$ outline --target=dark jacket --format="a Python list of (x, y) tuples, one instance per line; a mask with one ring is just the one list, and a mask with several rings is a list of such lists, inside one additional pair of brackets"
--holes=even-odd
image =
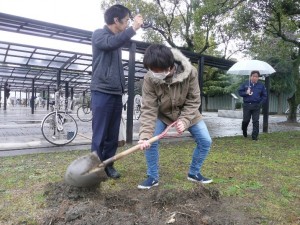
[(250, 82), (250, 88), (253, 93), (252, 95), (248, 95), (246, 92), (249, 86), (249, 81), (248, 81), (241, 85), (238, 91), (239, 95), (244, 98), (243, 99), (244, 103), (257, 103), (261, 104), (265, 103), (267, 98), (267, 94), (265, 86), (260, 82), (256, 82), (258, 83), (254, 84)]
[(125, 79), (122, 62), (122, 58), (121, 47), (134, 36), (136, 32), (131, 27), (122, 32), (115, 34), (106, 26), (102, 29), (98, 29), (93, 32), (92, 39), (92, 49), (93, 53), (92, 72), (92, 78), (90, 87), (92, 91), (97, 91), (109, 94), (114, 94), (121, 95), (124, 93), (125, 85)]

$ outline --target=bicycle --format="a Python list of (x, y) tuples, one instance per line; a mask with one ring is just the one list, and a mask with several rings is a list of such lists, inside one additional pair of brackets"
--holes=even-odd
[(82, 105), (78, 107), (77, 112), (77, 117), (83, 122), (88, 122), (92, 120), (92, 109), (91, 111), (90, 101), (86, 102), (88, 103), (83, 103)]
[[(52, 107), (51, 108), (53, 111), (46, 115), (42, 121), (41, 128), (42, 134), (47, 141), (52, 144), (59, 146), (65, 145), (73, 141), (77, 135), (78, 131), (78, 127), (77, 123), (73, 117), (69, 113), (68, 104), (68, 100), (64, 97), (62, 101), (61, 96), (61, 90), (57, 90), (55, 94), (54, 102), (51, 103)], [(64, 107), (64, 111), (60, 110)]]
[(139, 120), (139, 119), (141, 115), (141, 106), (140, 105), (136, 105), (134, 111), (135, 119), (138, 120)]
[(138, 93), (136, 96), (135, 94), (134, 101), (134, 115), (136, 120), (140, 120), (139, 119), (141, 115), (141, 106), (142, 98)]
[[(296, 112), (297, 121), (300, 122), (300, 103), (297, 107)], [(290, 110), (289, 107), (288, 107), (285, 112), (286, 118), (288, 118)]]

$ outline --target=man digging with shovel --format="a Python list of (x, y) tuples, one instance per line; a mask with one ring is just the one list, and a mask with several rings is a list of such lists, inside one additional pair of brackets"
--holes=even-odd
[(168, 125), (176, 121), (176, 129), (179, 134), (187, 130), (191, 133), (196, 143), (191, 163), (188, 172), (187, 179), (191, 181), (203, 183), (211, 183), (212, 179), (204, 177), (200, 172), (203, 163), (209, 152), (212, 141), (205, 123), (199, 111), (200, 101), (200, 92), (198, 80), (198, 73), (196, 69), (182, 53), (176, 49), (170, 49), (164, 45), (154, 44), (146, 49), (143, 62), (145, 67), (148, 71), (144, 78), (142, 93), (142, 99), (140, 138), (141, 149), (146, 149), (145, 154), (147, 165), (147, 178), (142, 183), (138, 185), (138, 189), (149, 189), (158, 185), (159, 179), (159, 140), (151, 144), (148, 140), (153, 136), (160, 134)]
[[(126, 27), (122, 21), (130, 18), (127, 10), (124, 16), (110, 15), (111, 22), (107, 21), (109, 25), (103, 30), (95, 31), (93, 35), (93, 73), (91, 86), (92, 94), (93, 128), (92, 153), (76, 160), (68, 167), (65, 177), (66, 183), (79, 187), (85, 187), (100, 184), (104, 170), (109, 177), (119, 178), (120, 174), (112, 167), (113, 162), (139, 149), (145, 150), (147, 165), (147, 179), (138, 186), (139, 189), (149, 189), (158, 185), (159, 176), (158, 153), (158, 140), (165, 135), (170, 125), (174, 125), (179, 134), (187, 130), (191, 133), (196, 143), (187, 177), (189, 181), (211, 184), (212, 180), (201, 175), (201, 167), (209, 152), (212, 141), (206, 126), (199, 111), (200, 101), (200, 93), (197, 70), (179, 50), (168, 48), (162, 45), (152, 45), (147, 48), (144, 57), (144, 65), (148, 72), (144, 77), (140, 137), (139, 144), (125, 151), (115, 155), (118, 142), (118, 136), (122, 107), (122, 94), (124, 90), (124, 83), (122, 82), (124, 77), (120, 54), (121, 52), (122, 40), (128, 40), (135, 34), (134, 30), (140, 28), (143, 21), (140, 15), (136, 16), (133, 27), (123, 31)], [(114, 61), (119, 62), (117, 72)], [(105, 17), (110, 14), (106, 12)]]
[(162, 45), (152, 45), (145, 51), (144, 64), (149, 72), (145, 75), (143, 87), (142, 110), (141, 118), (140, 139), (139, 144), (127, 150), (121, 152), (101, 162), (95, 151), (72, 162), (67, 169), (65, 176), (65, 180), (68, 184), (79, 187), (87, 187), (99, 184), (105, 177), (104, 170), (115, 161), (120, 159), (134, 152), (144, 149), (148, 168), (147, 171), (147, 179), (138, 186), (139, 189), (149, 189), (158, 185), (159, 175), (159, 171), (158, 140), (166, 136), (168, 131), (171, 127), (175, 127), (180, 135), (186, 128), (192, 135), (196, 143), (191, 163), (188, 172), (187, 179), (191, 181), (206, 184), (213, 180), (202, 176), (201, 167), (209, 152), (212, 141), (206, 126), (199, 111), (200, 101), (200, 91), (198, 81), (198, 75), (197, 71), (183, 54), (179, 50), (173, 49), (172, 50)]

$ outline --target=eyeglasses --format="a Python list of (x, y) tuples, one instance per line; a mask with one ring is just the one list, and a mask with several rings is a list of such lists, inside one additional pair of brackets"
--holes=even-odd
[(123, 24), (125, 24), (130, 25), (131, 21), (131, 18), (125, 18), (119, 21)]

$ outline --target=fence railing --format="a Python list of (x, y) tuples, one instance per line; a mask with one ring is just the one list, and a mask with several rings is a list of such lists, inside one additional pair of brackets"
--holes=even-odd
[[(219, 109), (224, 110), (231, 110), (232, 108), (232, 95), (229, 94), (227, 95), (212, 97), (208, 97), (207, 103), (205, 98), (203, 96), (202, 103), (203, 101), (202, 108), (205, 111), (218, 111)], [(276, 95), (271, 93), (269, 97), (269, 112), (277, 114), (279, 111), (284, 112), (288, 108), (288, 104), (287, 100), (290, 95), (288, 94), (282, 94), (279, 96)], [(236, 104), (239, 105), (243, 102), (242, 98), (236, 94), (236, 96), (239, 98), (236, 100)], [(279, 103), (279, 99), (281, 102), (281, 110), (278, 107)]]

